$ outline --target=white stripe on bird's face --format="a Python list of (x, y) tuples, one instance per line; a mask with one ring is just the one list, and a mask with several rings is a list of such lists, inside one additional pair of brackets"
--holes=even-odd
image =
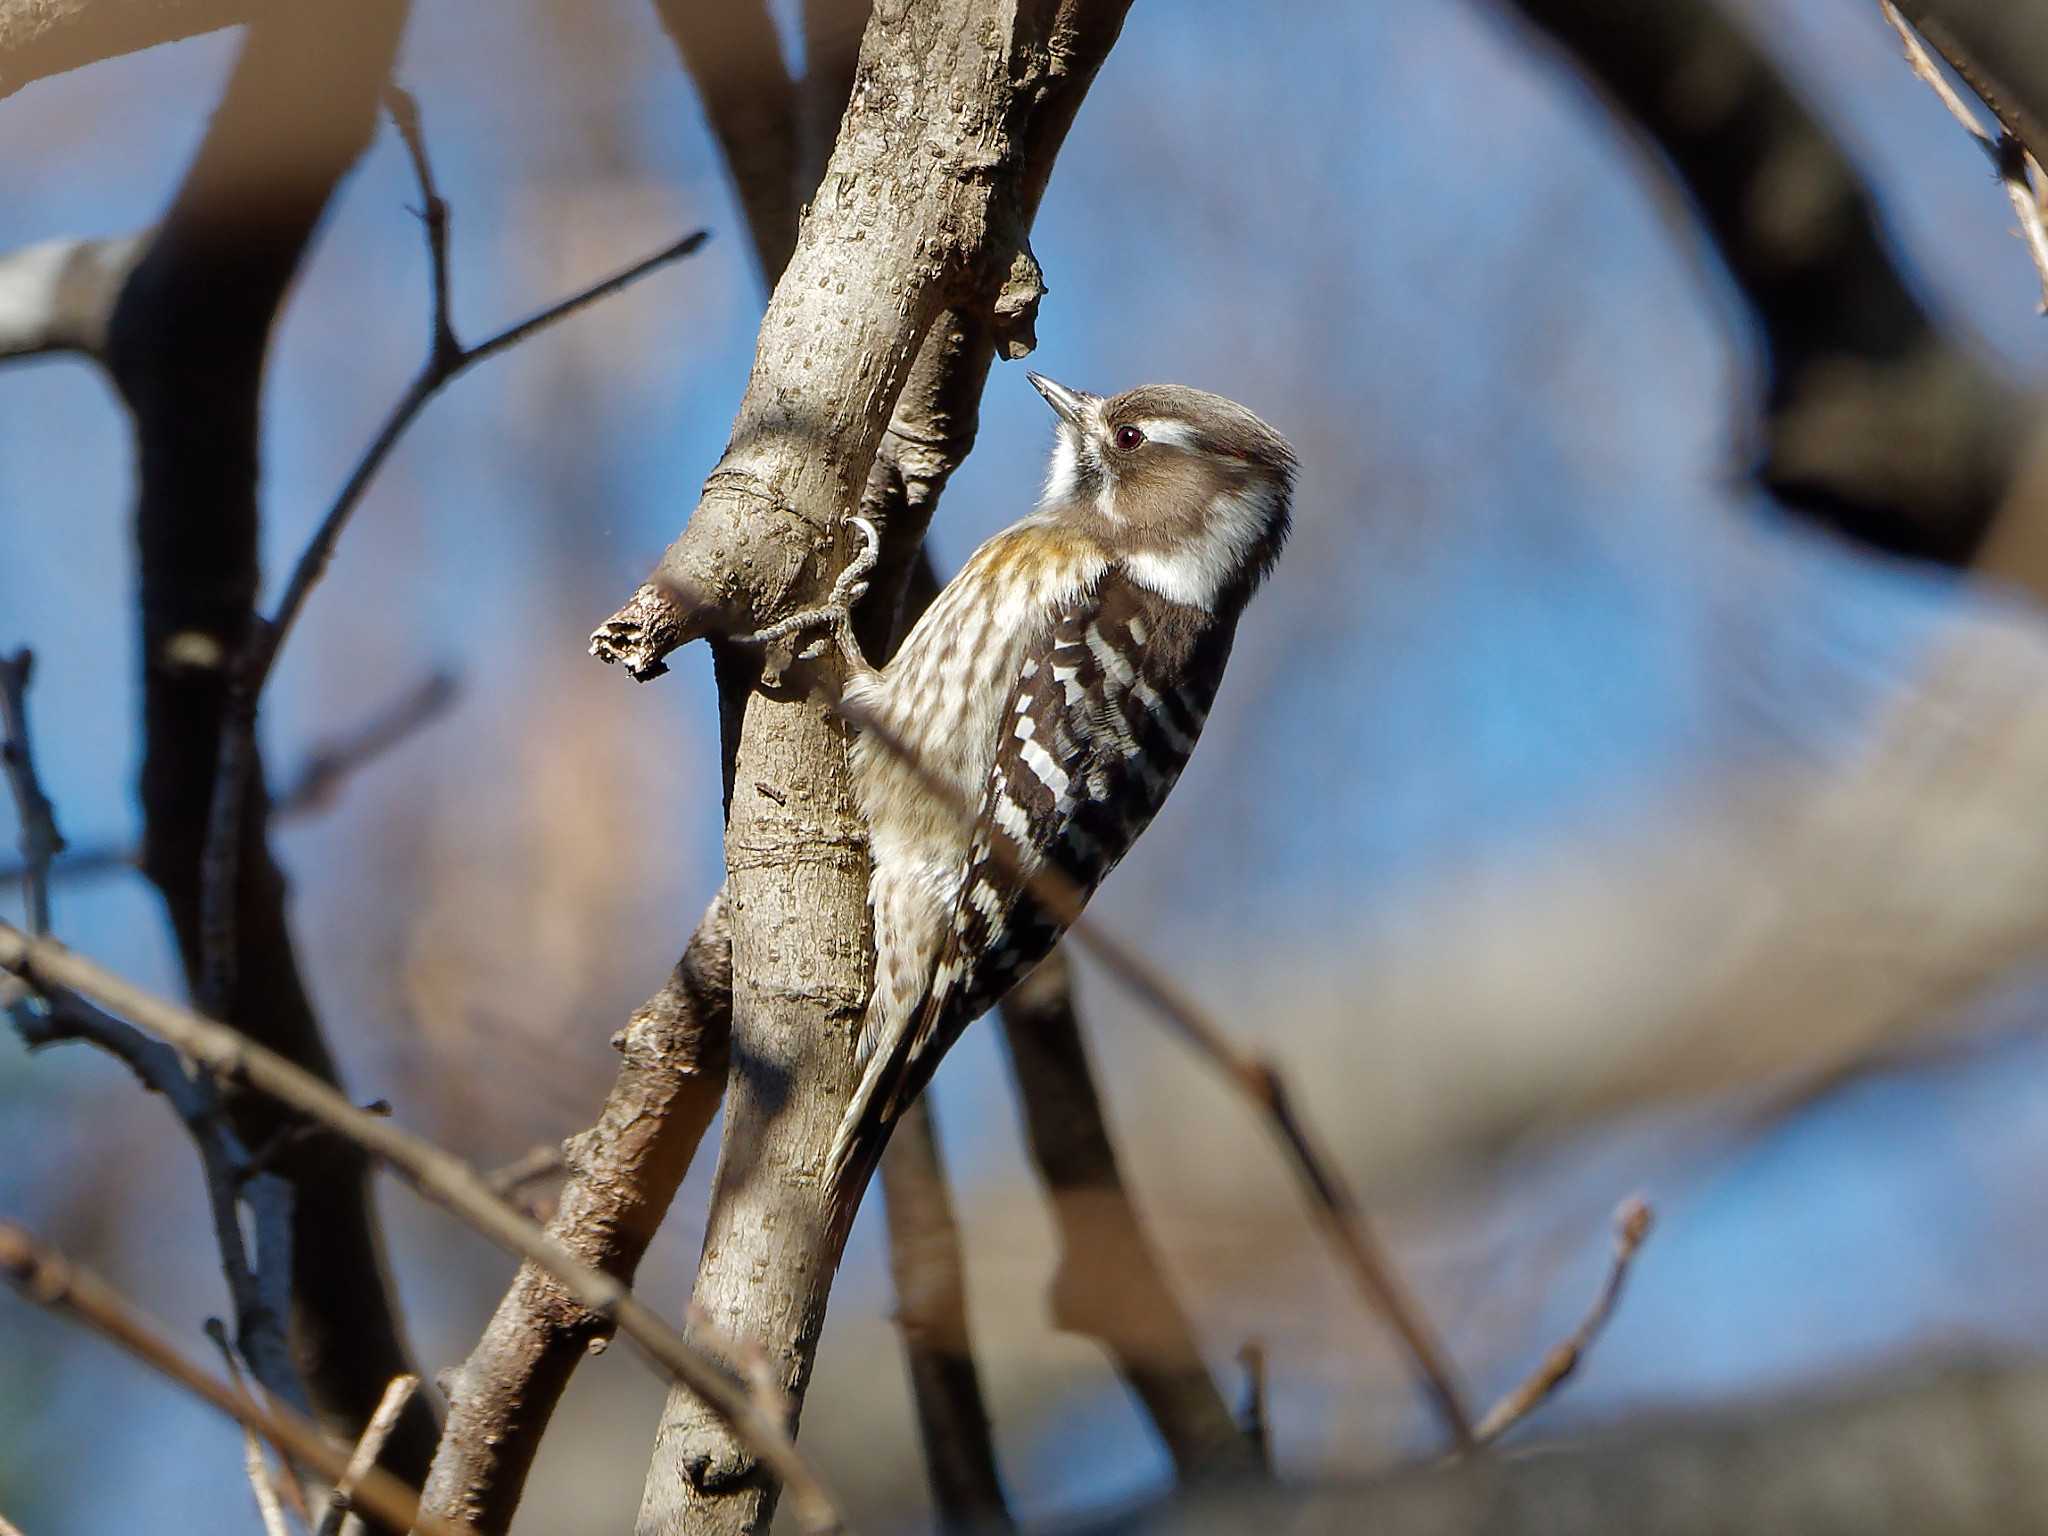
[(1198, 535), (1170, 550), (1145, 550), (1126, 556), (1121, 563), (1132, 579), (1170, 600), (1205, 610), (1212, 609), (1223, 588), (1243, 571), (1252, 551), (1271, 529), (1285, 492), (1271, 483), (1256, 483), (1246, 488), (1218, 493), (1211, 499)]

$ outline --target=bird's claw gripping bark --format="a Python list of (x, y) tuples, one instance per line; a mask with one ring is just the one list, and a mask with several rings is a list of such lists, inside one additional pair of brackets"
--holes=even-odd
[(824, 604), (798, 612), (748, 635), (735, 637), (740, 643), (767, 645), (813, 629), (823, 629), (829, 632), (798, 652), (799, 659), (810, 660), (823, 655), (827, 646), (836, 644), (851, 670), (870, 670), (853, 632), (852, 609), (869, 590), (868, 576), (879, 560), (880, 544), (878, 531), (869, 519), (856, 515), (846, 520), (858, 533), (862, 547), (838, 575)]

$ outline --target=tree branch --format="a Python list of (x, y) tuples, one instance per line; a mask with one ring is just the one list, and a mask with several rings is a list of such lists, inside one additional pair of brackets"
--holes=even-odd
[[(10, 996), (21, 984), (8, 977), (0, 990), (22, 1042), (32, 1050), (71, 1039), (93, 1043), (129, 1067), (144, 1088), (160, 1093), (185, 1125), (200, 1159), (224, 1273), (237, 1319), (236, 1341), (258, 1377), (280, 1401), (303, 1408), (307, 1400), (284, 1333), (290, 1310), (289, 1271), (280, 1264), (259, 1271), (251, 1260), (239, 1213), (244, 1201), (263, 1230), (263, 1215), (290, 1208), (290, 1191), (273, 1177), (261, 1175), (230, 1124), (224, 1103), (211, 1082), (192, 1076), (175, 1052), (74, 998), (54, 1007), (42, 1001)], [(62, 847), (51, 803), (38, 778), (27, 720), (26, 690), (32, 668), (28, 651), (0, 660), (0, 717), (6, 724), (5, 761), (22, 828), (30, 931), (41, 937), (49, 928), (49, 858)]]
[(1614, 1248), (1606, 1278), (1584, 1318), (1571, 1334), (1550, 1351), (1532, 1374), (1510, 1391), (1486, 1413), (1474, 1431), (1480, 1445), (1492, 1444), (1548, 1401), (1573, 1374), (1613, 1314), (1636, 1256), (1653, 1227), (1653, 1214), (1649, 1204), (1638, 1198), (1625, 1201), (1615, 1214)]
[(401, 1376), (392, 1381), (349, 1457), (342, 1475), (334, 1482), (328, 1498), (328, 1506), (316, 1531), (316, 1536), (342, 1536), (357, 1501), (359, 1485), (374, 1467), (406, 1406), (420, 1384), (416, 1376)]
[(467, 1164), (378, 1114), (358, 1107), (321, 1080), (239, 1032), (147, 993), (51, 940), (35, 938), (0, 922), (0, 970), (13, 974), (47, 996), (81, 995), (130, 1018), (181, 1051), (223, 1082), (244, 1083), (324, 1127), (393, 1168), (413, 1187), (507, 1250), (544, 1267), (582, 1305), (611, 1320), (660, 1370), (689, 1384), (792, 1487), (801, 1524), (812, 1533), (842, 1529), (830, 1499), (775, 1417), (762, 1411), (750, 1390), (636, 1299), (628, 1287), (583, 1263), (503, 1199)]
[(940, 1530), (947, 1533), (1008, 1531), (1016, 1528), (1003, 1494), (987, 1412), (971, 1344), (959, 1236), (927, 1094), (903, 1115), (880, 1167), (890, 1234), (891, 1271), (897, 1299), (897, 1319), (910, 1371), (914, 1403)]
[(254, 0), (0, 0), (0, 98), (4, 98), (28, 83), (100, 61), (248, 21), (259, 9)]
[(447, 248), (448, 208), (435, 186), (413, 98), (394, 87), (388, 94), (392, 113), (420, 180), (432, 279), (431, 327), (428, 354), (418, 374), (387, 415), (298, 560), (271, 619), (254, 621), (233, 667), (229, 711), (223, 730), (220, 763), (210, 801), (202, 886), (202, 922), (207, 982), (204, 993), (216, 1011), (227, 1012), (234, 1001), (237, 906), (235, 894), (244, 806), (255, 776), (255, 724), (260, 698), (283, 645), (369, 485), (416, 416), (441, 388), (468, 369), (701, 247), (708, 233), (698, 230), (621, 271), (470, 347), (459, 342), (450, 319)]
[(1061, 1253), (1052, 1288), (1052, 1315), (1059, 1328), (1095, 1337), (1152, 1423), (1183, 1481), (1221, 1475), (1258, 1476), (1265, 1468), (1260, 1448), (1235, 1420), (1202, 1357), (1192, 1326), (1169, 1282), (1121, 1174), (1072, 999), (1070, 968), (1058, 949), (1000, 1005), (1003, 1037), (1023, 1107), (1029, 1142), (1061, 1234)]
[(2048, 68), (2041, 46), (2048, 38), (2048, 7), (2032, 0), (1893, 0), (1898, 10), (1954, 69), (1997, 119), (2003, 131), (2039, 163), (2048, 163)]
[(104, 357), (108, 328), (119, 293), (153, 236), (145, 234), (105, 239), (68, 239), (47, 241), (0, 256), (0, 361), (55, 353), (78, 353), (97, 359)]
[(0, 733), (0, 758), (18, 811), (24, 904), (31, 933), (44, 934), (50, 930), (49, 878), (52, 862), (67, 846), (55, 821), (54, 807), (42, 787), (35, 766), (27, 719), (26, 693), (33, 666), (32, 654), (26, 648), (10, 656), (0, 656)]
[[(726, 1076), (731, 1004), (730, 941), (723, 897), (715, 897), (664, 988), (648, 1000), (613, 1041), (624, 1058), (597, 1125), (564, 1144), (568, 1173), (547, 1234), (587, 1265), (628, 1285), (721, 1103)], [(451, 1381), (448, 1424), (423, 1493), (427, 1507), (489, 1533), (509, 1527), (542, 1436), (577, 1364), (612, 1335), (611, 1319), (578, 1301), (544, 1266), (526, 1262), (475, 1348)]]
[(798, 189), (796, 148), (796, 99), (766, 0), (724, 0), (709, 6), (697, 0), (655, 0), (655, 10), (698, 90), (710, 128), (723, 153), (743, 210), (757, 268), (765, 284), (775, 282), (795, 245), (799, 204), (808, 188)]
[(2004, 514), (2039, 421), (2039, 408), (1978, 354), (1953, 342), (1937, 328), (1898, 272), (1870, 197), (1842, 150), (1772, 64), (1714, 0), (1660, 0), (1652, 6), (1605, 0), (1513, 0), (1513, 7), (1551, 36), (1595, 83), (1619, 118), (1651, 140), (1690, 202), (1763, 335), (1761, 420), (1739, 427), (1761, 485), (1792, 511), (1869, 546), (1950, 565), (1968, 564)]
[[(844, 557), (843, 518), (859, 504), (886, 428), (927, 335), (948, 309), (974, 312), (1000, 344), (1023, 345), (1039, 283), (1024, 240), (1056, 151), (1085, 89), (1123, 23), (1123, 0), (953, 0), (875, 14), (834, 154), (769, 310), (730, 448), (655, 576), (597, 635), (592, 649), (646, 677), (685, 639), (749, 633), (819, 596)], [(759, 657), (718, 648), (726, 733), (728, 895), (733, 912), (735, 1070), (696, 1301), (716, 1329), (765, 1353), (793, 1405), (802, 1402), (839, 1252), (822, 1171), (825, 1149), (855, 1085), (850, 1028), (867, 994), (864, 835), (846, 776), (844, 728), (809, 699), (758, 692)], [(664, 1415), (639, 1523), (644, 1531), (760, 1529), (774, 1507), (775, 1481), (688, 1393), (675, 1392)], [(864, 626), (885, 641), (899, 596), (878, 579)], [(884, 545), (906, 579), (916, 540), (899, 526)]]
[[(144, 871), (163, 894), (191, 985), (203, 986), (201, 858), (227, 700), (226, 662), (242, 638), (257, 590), (259, 400), (270, 328), (334, 188), (368, 142), (406, 14), (400, 0), (279, 7), (250, 28), (225, 93), (170, 208), (113, 301), (103, 358), (136, 423), (144, 703)], [(293, 1349), (320, 1415), (353, 1440), (391, 1377), (410, 1369), (361, 1169), (302, 1146), (289, 1148), (273, 1167), (290, 1199), (290, 1219), (257, 1223), (257, 1273), (289, 1280)], [(284, 882), (263, 838), (265, 811), (259, 772), (243, 802), (237, 888), (241, 1022), (305, 1067), (333, 1081), (335, 1070), (298, 969), (285, 911)], [(431, 1411), (417, 1400), (393, 1441), (387, 1464), (413, 1482), (424, 1472), (435, 1434)], [(244, 1147), (276, 1146), (288, 1119), (261, 1098), (235, 1097), (228, 1108)]]
[[(1984, 149), (2013, 208), (2043, 291), (2042, 311), (2048, 314), (2048, 225), (2036, 187), (2041, 175), (2040, 165), (2012, 125), (2001, 118), (2001, 131), (1995, 136), (1986, 131), (1934, 61), (1920, 35), (1890, 0), (1879, 0), (1882, 13), (1901, 39), (1907, 60), (1917, 77), (1929, 86), (1960, 126)], [(1964, 62), (1952, 57), (1948, 62), (1968, 81), (1972, 73)]]

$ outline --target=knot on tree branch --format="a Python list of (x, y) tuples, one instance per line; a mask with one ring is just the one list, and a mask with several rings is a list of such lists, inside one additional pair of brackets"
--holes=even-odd
[(994, 300), (991, 310), (993, 336), (1000, 352), (1007, 360), (1018, 361), (1030, 355), (1037, 346), (1035, 326), (1040, 304), (1047, 291), (1042, 270), (1027, 243), (1020, 242)]

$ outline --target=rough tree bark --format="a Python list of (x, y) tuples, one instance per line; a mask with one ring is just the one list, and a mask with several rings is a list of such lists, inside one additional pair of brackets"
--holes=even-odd
[(0, 0), (0, 99), (29, 83), (102, 60), (248, 21), (258, 11), (256, 0)]
[[(339, 7), (305, 0), (277, 6), (250, 32), (220, 107), (169, 212), (121, 290), (108, 327), (104, 359), (134, 417), (138, 449), (140, 578), (145, 712), (144, 871), (164, 896), (190, 985), (200, 987), (200, 867), (227, 693), (226, 662), (240, 643), (257, 597), (259, 405), (264, 357), (274, 317), (333, 190), (369, 141), (406, 15), (402, 0)], [(320, 1140), (280, 1147), (273, 1167), (295, 1186), (290, 1239), (293, 1349), (319, 1414), (350, 1440), (361, 1431), (392, 1376), (413, 1371), (384, 1270), (364, 1165)], [(267, 796), (258, 776), (245, 800), (239, 890), (239, 999), (228, 1021), (332, 1081), (336, 1070), (298, 971), (286, 917), (285, 883), (266, 841)], [(424, 1474), (436, 1435), (432, 1411), (416, 1398), (389, 1443), (384, 1464), (410, 1482)], [(244, 1096), (234, 1107), (235, 1130), (251, 1148), (269, 1145), (295, 1122), (259, 1096)]]
[[(952, 306), (986, 314), (1000, 344), (1022, 350), (1041, 285), (1023, 239), (1056, 151), (1086, 86), (1121, 26), (1124, 3), (958, 1), (877, 11), (863, 45), (854, 93), (825, 179), (770, 308), (733, 441), (688, 525), (648, 585), (600, 632), (593, 649), (645, 676), (686, 639), (749, 631), (823, 590), (843, 555), (842, 521), (866, 484), (885, 426), (928, 330)], [(728, 896), (733, 915), (735, 1068), (697, 1300), (716, 1329), (763, 1348), (800, 1404), (838, 1255), (826, 1208), (823, 1153), (853, 1086), (851, 1035), (866, 993), (865, 851), (845, 772), (845, 734), (820, 704), (758, 689), (759, 658), (723, 648), (718, 659), (727, 730)], [(689, 1394), (674, 1394), (664, 1418), (640, 1523), (643, 1531), (762, 1529), (776, 1493), (751, 1459)], [(890, 556), (907, 567), (902, 526), (885, 531)]]
[(2043, 164), (2048, 166), (2048, 5), (2041, 0), (1893, 0), (1902, 14), (1949, 58), (2006, 127)]

